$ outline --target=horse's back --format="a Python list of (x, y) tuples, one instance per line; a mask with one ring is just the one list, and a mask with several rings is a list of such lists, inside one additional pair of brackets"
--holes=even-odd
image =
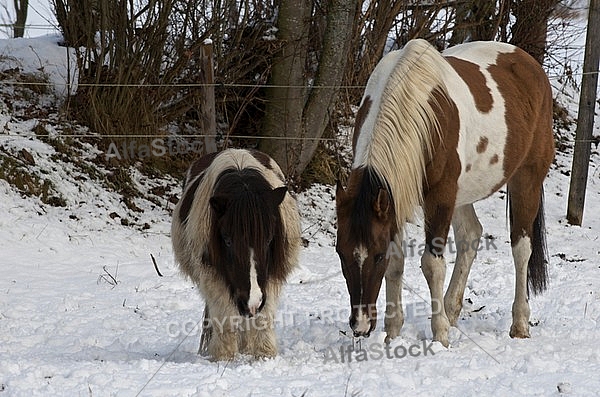
[(553, 152), (552, 121), (552, 97), (550, 85), (543, 69), (529, 54), (511, 44), (494, 42), (474, 42), (453, 47), (443, 52), (448, 64), (446, 83), (450, 99), (456, 104), (459, 120), (459, 136), (457, 150), (462, 165), (458, 183), (457, 206), (480, 200), (497, 190), (525, 163), (531, 158), (542, 158), (540, 162), (547, 163)]

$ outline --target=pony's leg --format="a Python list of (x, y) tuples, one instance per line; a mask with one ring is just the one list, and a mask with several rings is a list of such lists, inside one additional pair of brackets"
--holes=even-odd
[(515, 296), (512, 307), (512, 313), (513, 321), (511, 326), (509, 335), (514, 338), (526, 338), (530, 337), (528, 319), (529, 321), (530, 312), (527, 289), (527, 273), (528, 261), (532, 251), (531, 246), (530, 238), (526, 236), (521, 236), (516, 239), (516, 243), (512, 241), (512, 254), (514, 259), (516, 279), (515, 280)]
[(205, 306), (202, 324), (202, 330), (200, 340), (200, 344), (198, 354), (203, 355), (208, 354), (208, 346), (210, 341), (212, 337), (212, 333), (213, 329), (212, 330), (211, 324), (208, 303)]
[(256, 358), (269, 358), (277, 355), (277, 344), (274, 329), (273, 318), (271, 313), (267, 313), (264, 309), (255, 316), (249, 319), (248, 324), (247, 322), (248, 327), (242, 334), (242, 352), (253, 355)]
[(439, 341), (443, 346), (448, 347), (449, 343), (448, 338), (448, 332), (450, 325), (448, 318), (445, 312), (443, 301), (443, 286), (445, 278), (445, 261), (443, 256), (434, 254), (427, 249), (421, 258), (421, 267), (428, 284), (430, 290), (432, 311), (432, 318), (431, 325), (434, 341)]
[(402, 280), (404, 269), (404, 255), (402, 242), (403, 238), (403, 232), (399, 231), (395, 236), (388, 251), (389, 261), (388, 268), (385, 275), (386, 285), (386, 310), (384, 322), (384, 328), (386, 333), (385, 342), (387, 344), (393, 339), (399, 335), (404, 322), (404, 316), (402, 304)]
[(208, 354), (211, 356), (211, 359), (216, 361), (233, 359), (238, 351), (238, 337), (242, 324), (243, 317), (239, 315), (237, 310), (228, 300), (220, 299), (211, 299), (207, 297), (207, 304), (209, 308), (211, 332), (207, 347)]
[(424, 203), (425, 227), (425, 237), (426, 247), (421, 259), (421, 268), (430, 289), (432, 312), (432, 318), (431, 325), (434, 341), (439, 341), (443, 346), (449, 347), (448, 332), (450, 325), (444, 306), (443, 288), (446, 274), (445, 261), (443, 254), (453, 214), (455, 196), (450, 193), (450, 189), (445, 189), (446, 185), (436, 189), (432, 189), (427, 196)]
[(472, 204), (468, 204), (455, 209), (452, 222), (455, 237), (456, 257), (454, 268), (450, 282), (444, 298), (444, 302), (445, 310), (451, 325), (455, 326), (462, 307), (463, 296), (467, 280), (473, 261), (476, 256), (483, 230)]
[[(529, 323), (530, 310), (528, 298), (528, 270), (529, 262), (532, 252), (532, 240), (535, 219), (538, 214), (541, 192), (541, 187), (545, 173), (533, 173), (534, 168), (526, 167), (517, 171), (508, 184), (511, 226), (511, 243), (515, 269), (515, 295), (512, 307), (512, 315), (513, 319), (510, 331), (510, 337), (525, 338), (530, 337), (529, 328)], [(542, 176), (538, 183), (533, 176), (537, 174)]]
[(267, 297), (267, 301), (260, 313), (249, 319), (245, 328), (241, 336), (242, 351), (252, 355), (257, 358), (262, 357), (273, 357), (277, 355), (277, 343), (274, 328), (274, 318), (276, 311), (277, 303), (279, 292), (279, 287), (272, 286), (268, 286), (266, 291)]
[(208, 344), (208, 352), (212, 359), (217, 361), (233, 359), (238, 351), (238, 336), (240, 324), (238, 323), (239, 316), (231, 318), (226, 318), (214, 316), (210, 318), (213, 322), (213, 328), (212, 337)]

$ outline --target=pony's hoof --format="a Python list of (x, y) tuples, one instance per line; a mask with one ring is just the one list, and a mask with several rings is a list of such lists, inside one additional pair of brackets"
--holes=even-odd
[(249, 353), (255, 358), (272, 358), (276, 356), (278, 352), (277, 344), (274, 335), (260, 335), (266, 337), (253, 345), (249, 346), (245, 349), (245, 353)]
[(530, 338), (530, 335), (529, 330), (527, 326), (523, 327), (512, 325), (509, 334), (511, 338), (519, 338), (521, 339)]
[(394, 324), (387, 323), (389, 324), (385, 324), (384, 331), (385, 329), (386, 336), (384, 342), (387, 344), (392, 340), (399, 336), (400, 335), (400, 331), (403, 325), (403, 322), (398, 322)]
[(433, 339), (434, 343), (436, 341), (440, 343), (446, 348), (450, 347), (449, 346), (449, 341), (447, 335), (444, 339), (444, 337), (434, 337)]
[(449, 348), (448, 330), (446, 329), (447, 330), (442, 330), (434, 333), (433, 339), (434, 343), (436, 341), (441, 343), (445, 348)]
[(387, 345), (389, 345), (391, 341), (396, 337), (399, 335), (393, 335), (389, 333), (388, 333), (384, 339), (384, 343)]
[(277, 354), (277, 352), (255, 352), (252, 356), (256, 359), (270, 359), (274, 358)]
[(256, 359), (266, 358), (266, 359), (275, 357), (277, 354), (277, 348), (274, 346), (261, 346), (261, 347), (254, 349), (250, 354)]

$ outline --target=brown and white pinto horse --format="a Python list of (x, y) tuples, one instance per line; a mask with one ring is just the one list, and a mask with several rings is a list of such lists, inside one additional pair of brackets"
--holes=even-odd
[(187, 172), (182, 197), (174, 210), (171, 233), (175, 257), (182, 272), (196, 284), (205, 300), (205, 316), (199, 353), (207, 353), (215, 360), (232, 359), (238, 352), (251, 354), (257, 357), (271, 357), (276, 355), (277, 347), (273, 326), (273, 322), (281, 286), (298, 262), (300, 223), (295, 201), (288, 193), (280, 167), (266, 154), (253, 150), (229, 149), (218, 153), (207, 155), (193, 163)]
[[(386, 314), (384, 324), (387, 342), (399, 335), (404, 320), (401, 299), (404, 256), (401, 250), (388, 250), (391, 246), (402, 247), (404, 222), (414, 219), (419, 207), (423, 208), (426, 249), (421, 258), (421, 266), (431, 293), (433, 338), (447, 347), (449, 325), (455, 325), (461, 310), (464, 291), (471, 265), (476, 255), (483, 229), (471, 204), (489, 196), (506, 183), (508, 192), (511, 246), (516, 272), (516, 283), (510, 337), (529, 338), (529, 286), (535, 294), (545, 291), (547, 280), (543, 202), (543, 183), (554, 154), (551, 89), (547, 77), (538, 63), (525, 52), (509, 44), (494, 42), (475, 42), (452, 47), (441, 54), (426, 41), (418, 39), (409, 42), (402, 50), (389, 53), (377, 65), (368, 82), (357, 116), (353, 139), (354, 157), (346, 191), (338, 184), (336, 198), (338, 221), (337, 249), (349, 292), (352, 307), (350, 324), (355, 336), (368, 336), (375, 327), (377, 319), (376, 301), (384, 275), (386, 279)], [(476, 242), (458, 252), (451, 280), (445, 295), (443, 290), (446, 271), (443, 253), (451, 223), (457, 241)]]

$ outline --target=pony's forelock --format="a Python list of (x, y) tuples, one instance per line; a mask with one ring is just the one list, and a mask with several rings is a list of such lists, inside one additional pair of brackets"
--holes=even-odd
[[(270, 185), (257, 169), (246, 168), (238, 171), (230, 170), (224, 171), (217, 183), (214, 190), (214, 196), (226, 198), (227, 202), (226, 212), (221, 218), (213, 217), (211, 228), (213, 235), (210, 244), (216, 244), (220, 236), (218, 235), (219, 229), (227, 230), (231, 235), (232, 252), (242, 255), (247, 254), (248, 248), (252, 248), (262, 263), (269, 256), (267, 250), (272, 239), (283, 239), (281, 220), (278, 208), (265, 202), (265, 193), (272, 189)], [(284, 249), (283, 241), (277, 241), (270, 247), (274, 250), (280, 250)], [(235, 258), (238, 263), (247, 261), (248, 257)], [(228, 264), (221, 258), (216, 258), (214, 262)], [(278, 253), (270, 256), (281, 257), (285, 253)]]
[(340, 213), (340, 218), (346, 219), (349, 223), (341, 227), (340, 232), (346, 234), (353, 241), (355, 245), (372, 246), (374, 237), (371, 230), (371, 223), (375, 216), (373, 206), (373, 202), (377, 197), (381, 189), (386, 190), (391, 197), (389, 184), (373, 168), (366, 166), (357, 171), (356, 178), (352, 180), (352, 185), (349, 185), (348, 189), (351, 199), (347, 200), (340, 209), (344, 214)]

